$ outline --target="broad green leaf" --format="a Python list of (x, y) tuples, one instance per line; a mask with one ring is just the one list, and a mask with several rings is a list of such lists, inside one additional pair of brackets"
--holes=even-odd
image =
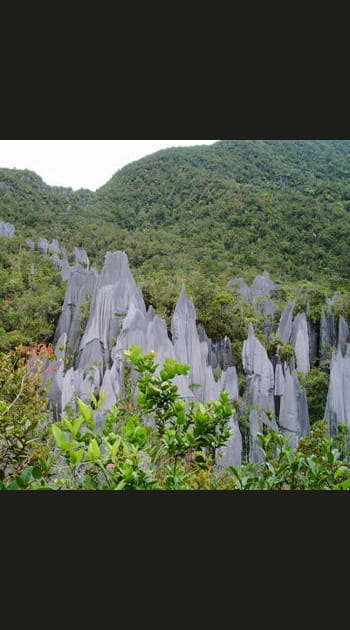
[(90, 443), (88, 449), (88, 454), (89, 458), (93, 461), (95, 461), (100, 458), (100, 449), (96, 439), (92, 439)]
[(336, 471), (334, 475), (335, 478), (337, 478), (342, 475), (348, 473), (349, 473), (349, 468), (345, 466), (340, 466)]
[(32, 474), (34, 479), (39, 479), (41, 476), (43, 471), (42, 470), (39, 466), (34, 466), (32, 470)]
[(84, 452), (81, 448), (81, 450), (75, 451), (71, 451), (70, 454), (70, 460), (71, 464), (76, 465), (81, 461), (81, 460), (83, 456)]
[(92, 410), (89, 406), (80, 399), (78, 398), (77, 400), (78, 404), (81, 414), (86, 422), (88, 422), (92, 420), (93, 419), (93, 415)]
[(71, 432), (72, 430), (72, 424), (67, 418), (63, 418), (62, 423), (62, 425), (63, 427)]
[(28, 466), (19, 476), (22, 482), (23, 481), (26, 486), (32, 478), (32, 472), (33, 468), (32, 466)]
[(97, 408), (99, 408), (103, 403), (107, 396), (107, 393), (101, 388), (100, 387), (99, 394), (99, 400), (97, 404)]
[(95, 409), (97, 409), (98, 405), (98, 402), (94, 394), (92, 393), (94, 392), (89, 391), (89, 395), (91, 400), (93, 403)]
[(114, 443), (110, 448), (110, 453), (112, 457), (116, 456), (117, 453), (119, 449), (121, 443), (121, 439), (117, 439)]
[(52, 432), (54, 436), (56, 443), (58, 447), (64, 450), (67, 449), (68, 442), (65, 434), (56, 424), (52, 424)]
[(73, 422), (72, 426), (71, 431), (74, 437), (76, 436), (78, 432), (80, 427), (84, 420), (83, 417), (79, 417)]
[(21, 489), (27, 488), (28, 484), (28, 481), (27, 481), (19, 475), (17, 477), (16, 475), (15, 482), (19, 485), (17, 486)]

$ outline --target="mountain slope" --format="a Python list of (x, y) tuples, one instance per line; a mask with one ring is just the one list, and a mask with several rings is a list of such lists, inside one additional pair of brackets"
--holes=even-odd
[[(93, 206), (98, 214), (133, 233), (139, 246), (145, 232), (151, 239), (162, 229), (175, 239), (182, 254), (176, 261), (180, 267), (188, 259), (207, 276), (226, 272), (247, 273), (251, 277), (263, 268), (288, 278), (314, 280), (320, 277), (333, 277), (335, 282), (350, 276), (350, 224), (349, 220), (350, 198), (350, 141), (321, 140), (317, 141), (290, 140), (240, 141), (228, 140), (206, 147), (167, 149), (132, 163), (115, 174), (108, 183), (97, 191)], [(142, 265), (147, 256), (158, 255), (149, 245), (145, 254), (134, 261), (131, 250), (131, 264)], [(161, 232), (162, 242), (168, 241)]]
[(136, 280), (143, 290), (147, 301), (153, 302), (165, 316), (171, 311), (184, 281), (197, 302), (199, 315), (205, 321), (205, 310), (218, 292), (225, 291), (229, 278), (243, 276), (248, 283), (266, 268), (275, 280), (294, 284), (309, 281), (328, 287), (329, 294), (348, 284), (350, 276), (350, 140), (223, 140), (212, 145), (162, 150), (130, 164), (120, 170), (95, 193), (48, 187), (35, 173), (0, 168), (0, 220), (13, 222), (18, 236), (56, 238), (71, 251), (74, 246), (86, 248), (91, 261), (101, 268), (106, 251), (125, 250)]

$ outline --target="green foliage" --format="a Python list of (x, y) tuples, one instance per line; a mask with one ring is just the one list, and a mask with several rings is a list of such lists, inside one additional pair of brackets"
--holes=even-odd
[(38, 356), (35, 365), (30, 365), (20, 348), (5, 354), (0, 354), (0, 479), (6, 479), (8, 483), (16, 483), (20, 485), (26, 478), (27, 473), (21, 476), (30, 466), (34, 471), (34, 479), (39, 467), (43, 468), (45, 460), (50, 456), (49, 445), (47, 440), (49, 419), (47, 409), (47, 402), (43, 397), (40, 388), (40, 377), (42, 365), (42, 359)]
[(333, 439), (326, 436), (327, 428), (326, 423), (321, 422), (314, 425), (310, 436), (301, 439), (298, 447), (295, 452), (288, 444), (289, 439), (276, 432), (271, 431), (266, 435), (258, 434), (265, 460), (262, 464), (245, 464), (239, 469), (231, 467), (232, 472), (236, 479), (235, 489), (244, 490), (350, 490), (350, 464), (348, 458), (344, 459), (344, 454), (339, 451)]
[(280, 358), (282, 362), (288, 362), (291, 358), (295, 356), (294, 347), (293, 345), (288, 343), (284, 343), (281, 338), (277, 335), (272, 335), (269, 342), (267, 346), (267, 352), (270, 358), (271, 358), (277, 354)]
[(79, 412), (52, 424), (50, 437), (47, 414), (41, 397), (38, 377), (40, 370), (29, 372), (19, 353), (12, 353), (12, 365), (8, 355), (0, 355), (0, 370), (2, 398), (0, 402), (0, 443), (2, 467), (0, 490), (152, 490), (156, 489), (179, 490), (350, 490), (350, 466), (349, 433), (347, 426), (340, 426), (336, 437), (328, 437), (328, 424), (319, 420), (313, 424), (310, 436), (302, 438), (296, 451), (289, 446), (289, 440), (278, 432), (271, 431), (259, 435), (264, 461), (258, 464), (243, 463), (240, 468), (218, 469), (215, 464), (215, 450), (225, 444), (230, 435), (226, 424), (234, 412), (230, 405), (228, 394), (222, 393), (219, 401), (211, 401), (206, 404), (181, 402), (171, 381), (177, 375), (186, 373), (186, 367), (173, 360), (166, 360), (163, 367), (156, 365), (154, 353), (144, 354), (135, 345), (125, 354), (139, 372), (141, 386), (138, 399), (121, 422), (116, 411), (121, 403), (116, 403), (105, 423), (105, 431), (97, 430), (94, 419), (94, 409), (98, 408), (99, 400), (92, 401), (92, 407), (78, 399)]
[(152, 414), (154, 418), (158, 434), (168, 453), (174, 458), (175, 466), (178, 458), (193, 454), (197, 462), (203, 461), (203, 453), (211, 456), (214, 462), (216, 449), (225, 444), (230, 435), (227, 424), (234, 412), (229, 403), (229, 396), (226, 392), (221, 393), (219, 401), (208, 402), (206, 406), (199, 403), (192, 403), (188, 406), (179, 399), (178, 387), (170, 382), (176, 376), (189, 374), (189, 366), (180, 364), (175, 359), (166, 358), (158, 376), (156, 373), (158, 366), (154, 361), (156, 355), (154, 352), (148, 355), (143, 354), (138, 346), (132, 346), (129, 350), (124, 352), (125, 356), (131, 361), (140, 373), (138, 384), (139, 393), (138, 400), (140, 407), (147, 415)]
[(337, 316), (341, 315), (348, 321), (350, 321), (350, 287), (347, 287), (347, 292), (343, 289), (337, 300), (335, 302), (334, 307), (334, 311)]
[[(15, 473), (2, 482), (1, 489), (103, 489), (107, 490), (178, 489), (185, 487), (190, 477), (190, 467), (213, 469), (216, 449), (225, 444), (230, 435), (226, 425), (233, 412), (229, 404), (229, 394), (222, 393), (219, 401), (210, 402), (205, 406), (198, 403), (187, 405), (179, 399), (176, 386), (171, 383), (174, 376), (187, 374), (189, 368), (168, 357), (161, 368), (155, 362), (155, 353), (145, 354), (135, 345), (124, 353), (140, 373), (138, 402), (130, 411), (122, 423), (116, 412), (117, 404), (111, 411), (112, 422), (107, 418), (104, 431), (96, 430), (93, 409), (78, 398), (79, 415), (63, 416), (61, 421), (52, 424), (51, 429), (55, 447), (53, 460), (42, 460), (21, 470), (15, 469)], [(145, 425), (145, 420), (152, 421), (154, 427)], [(3, 402), (4, 414), (9, 410)], [(94, 400), (94, 408), (98, 407), (98, 401)]]
[(322, 310), (325, 309), (325, 300), (327, 296), (327, 290), (325, 285), (319, 280), (316, 284), (310, 281), (301, 283), (297, 290), (296, 302), (294, 310), (294, 316), (299, 312), (306, 312), (309, 320), (315, 324), (319, 324), (321, 319)]
[(251, 306), (238, 296), (228, 291), (217, 292), (217, 289), (210, 294), (207, 288), (201, 292), (201, 286), (199, 283), (194, 294), (194, 300), (196, 307), (198, 321), (203, 323), (208, 336), (218, 340), (226, 335), (232, 340), (243, 343), (248, 334), (249, 324), (253, 325), (257, 336), (263, 335), (263, 324), (264, 320), (263, 316), (256, 312)]
[(326, 405), (329, 382), (329, 373), (321, 370), (315, 367), (313, 367), (307, 374), (299, 373), (299, 377), (300, 383), (306, 390), (310, 422), (312, 424), (323, 419), (325, 409)]
[(47, 343), (51, 341), (55, 330), (63, 302), (64, 290), (60, 275), (52, 260), (48, 257), (23, 247), (23, 238), (0, 238), (0, 351), (8, 350), (22, 344), (33, 342)]
[[(350, 266), (348, 213), (350, 208), (349, 160), (350, 141), (227, 141), (206, 147), (160, 151), (120, 170), (96, 193), (47, 186), (36, 173), (0, 168), (0, 220), (11, 221), (16, 227), (16, 238), (0, 238), (0, 351), (10, 353), (0, 357), (0, 389), (1, 445), (5, 458), (3, 486), (39, 488), (58, 487), (77, 488), (145, 488), (157, 486), (174, 489), (189, 487), (239, 487), (227, 471), (217, 478), (213, 473), (213, 454), (218, 444), (226, 439), (226, 398), (204, 405), (184, 406), (172, 381), (177, 374), (185, 374), (187, 368), (169, 361), (157, 367), (153, 357), (135, 353), (128, 358), (139, 371), (139, 400), (134, 399), (136, 387), (127, 365), (124, 394), (109, 414), (101, 433), (94, 426), (94, 411), (101, 403), (102, 395), (89, 406), (79, 406), (79, 416), (71, 415), (55, 425), (55, 434), (45, 435), (46, 411), (39, 408), (37, 384), (30, 385), (26, 374), (19, 399), (23, 366), (11, 351), (20, 344), (51, 343), (65, 293), (58, 269), (49, 257), (27, 248), (24, 237), (56, 239), (69, 250), (74, 246), (85, 247), (92, 263), (102, 266), (105, 251), (123, 249), (128, 255), (134, 277), (141, 288), (148, 306), (151, 302), (168, 325), (183, 282), (195, 303), (198, 322), (203, 324), (208, 335), (214, 339), (229, 335), (237, 368), (241, 368), (242, 345), (251, 322), (258, 337), (263, 338), (263, 317), (226, 287), (229, 279), (242, 275), (248, 283), (265, 268), (285, 286), (276, 298), (281, 308), (291, 299), (296, 299), (295, 314), (304, 310), (317, 327), (326, 298), (340, 291), (334, 310), (350, 321)], [(313, 428), (323, 416), (328, 380), (327, 373), (314, 368), (302, 379), (307, 392), (310, 417)], [(268, 350), (271, 357), (278, 345), (281, 361), (290, 360), (295, 350), (272, 336)], [(322, 478), (322, 464), (303, 461), (298, 450), (299, 464), (280, 446), (290, 464), (300, 470), (315, 468)], [(291, 473), (279, 467), (274, 482), (267, 469), (262, 476), (273, 487), (279, 487), (279, 479)], [(64, 465), (59, 473), (60, 461), (50, 461), (48, 450), (53, 442)], [(249, 486), (254, 469), (241, 470), (242, 487)], [(106, 459), (109, 449), (120, 439), (116, 461)], [(89, 303), (87, 299), (80, 314), (87, 319)], [(239, 372), (240, 394), (244, 391), (244, 376)], [(312, 437), (326, 449), (322, 435)], [(268, 442), (277, 448), (275, 437)]]

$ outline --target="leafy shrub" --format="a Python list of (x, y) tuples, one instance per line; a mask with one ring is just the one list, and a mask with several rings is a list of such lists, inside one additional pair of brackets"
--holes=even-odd
[(302, 386), (306, 390), (309, 414), (310, 422), (312, 424), (323, 419), (326, 405), (329, 382), (329, 373), (314, 367), (306, 374), (299, 372), (299, 379)]
[(7, 481), (14, 489), (24, 483), (21, 475), (28, 467), (32, 467), (34, 476), (41, 477), (42, 466), (46, 470), (45, 462), (50, 455), (49, 444), (47, 440), (49, 433), (49, 417), (47, 409), (47, 402), (40, 387), (41, 375), (47, 353), (38, 352), (35, 356), (35, 360), (28, 361), (28, 352), (22, 347), (5, 354), (0, 354), (0, 478)]

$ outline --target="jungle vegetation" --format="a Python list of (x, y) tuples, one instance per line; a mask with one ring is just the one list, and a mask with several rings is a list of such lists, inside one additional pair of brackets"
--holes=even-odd
[[(168, 324), (183, 283), (195, 303), (198, 323), (202, 323), (211, 339), (230, 336), (237, 364), (249, 324), (253, 323), (257, 336), (262, 335), (263, 318), (228, 288), (228, 280), (242, 276), (248, 284), (265, 270), (283, 288), (275, 298), (281, 310), (291, 298), (296, 300), (296, 312), (307, 307), (312, 320), (318, 323), (325, 298), (338, 294), (334, 310), (350, 321), (350, 140), (222, 140), (213, 145), (162, 150), (124, 167), (96, 192), (49, 186), (33, 171), (0, 168), (0, 220), (12, 223), (16, 229), (15, 238), (0, 237), (0, 358), (3, 380), (0, 401), (7, 420), (16, 412), (11, 426), (15, 426), (22, 412), (12, 403), (20, 390), (24, 347), (50, 347), (63, 301), (65, 284), (51, 258), (27, 247), (25, 239), (54, 238), (71, 253), (74, 246), (86, 249), (92, 265), (101, 270), (106, 251), (122, 250), (127, 253), (131, 269), (145, 299)], [(31, 469), (30, 484), (44, 477), (49, 468), (43, 430), (54, 439), (44, 422), (45, 414), (31, 381), (27, 394), (26, 436), (37, 446), (33, 458), (24, 448), (23, 460)], [(303, 383), (307, 391), (312, 425), (320, 444), (319, 455), (327, 458), (335, 446), (328, 442), (320, 423), (328, 380), (328, 366), (315, 364)], [(11, 484), (23, 471), (17, 459), (5, 485)], [(314, 466), (306, 449), (295, 469)], [(345, 445), (338, 446), (335, 468), (346, 460)], [(258, 481), (252, 482), (236, 477), (235, 488), (262, 483), (260, 472)], [(166, 481), (165, 467), (159, 484), (183, 484), (179, 481)], [(273, 437), (274, 453), (286, 447)], [(348, 477), (342, 471), (336, 478), (346, 485)], [(217, 484), (210, 475), (203, 484)], [(278, 489), (291, 484), (283, 478)], [(131, 436), (133, 423), (125, 418)], [(18, 434), (19, 443), (26, 445), (26, 439)], [(169, 450), (166, 466), (172, 465)], [(30, 403), (30, 386), (34, 395)], [(201, 467), (199, 478), (205, 476)]]

